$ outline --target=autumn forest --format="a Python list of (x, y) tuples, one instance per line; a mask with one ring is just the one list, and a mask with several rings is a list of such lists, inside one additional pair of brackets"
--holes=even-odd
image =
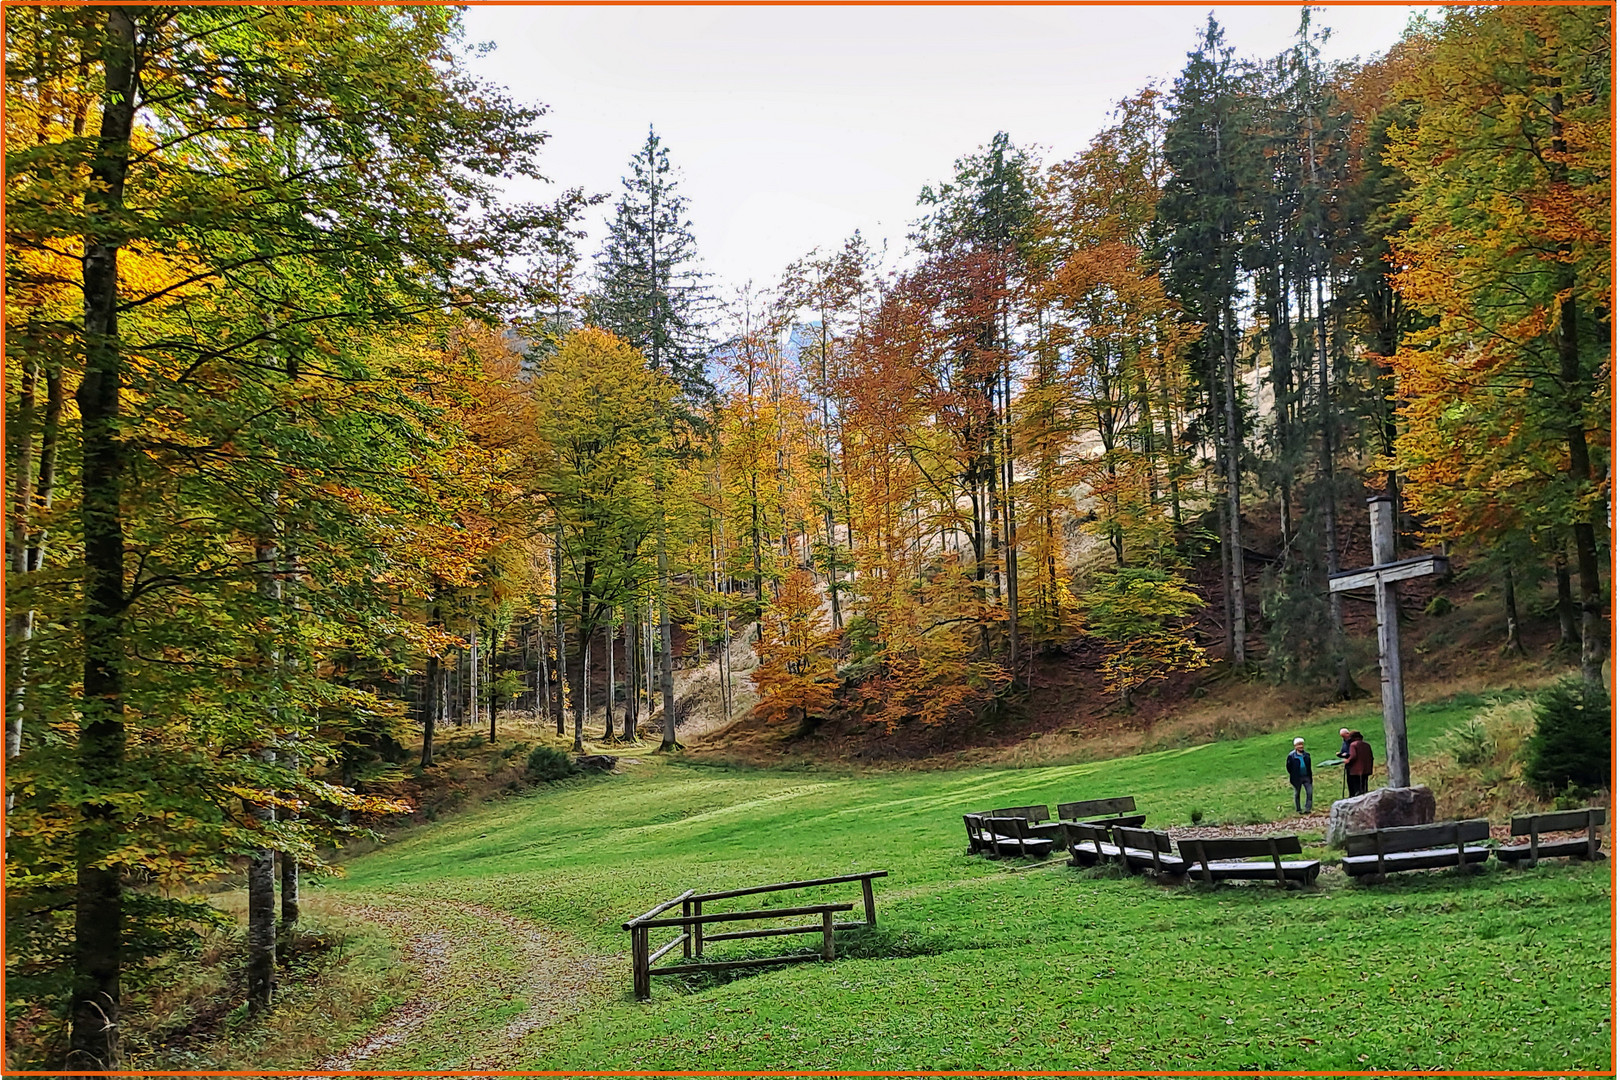
[[(1611, 9), (1602, 6), (1449, 8), (1365, 62), (1324, 61), (1318, 11), (1278, 56), (1238, 56), (1212, 16), (1173, 84), (1128, 88), (1090, 143), (1044, 156), (995, 131), (920, 192), (911, 233), (807, 252), (771, 282), (728, 295), (705, 275), (680, 178), (690, 164), (655, 131), (626, 151), (622, 190), (516, 202), (504, 183), (546, 173), (541, 112), (465, 69), (458, 12), (447, 8), (14, 7), (5, 17), (6, 921), (8, 1000), (55, 1036), (54, 1066), (117, 1068), (119, 1004), (217, 914), (194, 890), (231, 872), (248, 881), (249, 1002), (269, 1005), (277, 935), (298, 919), (298, 876), (401, 807), (378, 779), (401, 762), (429, 771), (448, 725), (495, 728), (514, 709), (554, 724), (580, 750), (641, 742), (675, 752), (692, 707), (677, 701), (676, 674), (714, 664), (720, 711), (803, 734), (834, 717), (888, 731), (968, 725), (1018, 710), (1033, 666), (1085, 641), (1100, 707), (1125, 711), (1167, 676), (1220, 663), (1230, 677), (1312, 686), (1327, 700), (1354, 692), (1341, 596), (1327, 590), (1373, 493), (1395, 498), (1405, 551), (1441, 549), (1525, 590), (1553, 581), (1568, 663), (1596, 687), (1609, 654), (1612, 241)], [(587, 248), (585, 222), (606, 216), (607, 242)]]

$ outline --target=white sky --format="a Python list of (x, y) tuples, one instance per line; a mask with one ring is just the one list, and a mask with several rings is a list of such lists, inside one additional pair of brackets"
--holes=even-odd
[[(1297, 6), (941, 7), (530, 7), (473, 5), (465, 14), (468, 42), (492, 42), (495, 50), (470, 62), (475, 73), (509, 88), (519, 101), (549, 105), (544, 166), (555, 182), (617, 197), (626, 164), (653, 124), (665, 142), (689, 203), (699, 251), (721, 297), (749, 279), (762, 288), (774, 284), (787, 263), (816, 247), (835, 248), (858, 227), (872, 244), (900, 254), (922, 185), (951, 176), (953, 162), (1004, 130), (1049, 163), (1075, 154), (1108, 120), (1113, 104), (1156, 79), (1169, 88), (1212, 9), (1239, 56), (1272, 56), (1291, 41), (1300, 17)], [(1325, 51), (1329, 60), (1380, 53), (1398, 38), (1410, 16), (1423, 8), (1343, 4), (1318, 11), (1316, 22), (1333, 30)], [(584, 254), (595, 256), (612, 202), (595, 209)]]

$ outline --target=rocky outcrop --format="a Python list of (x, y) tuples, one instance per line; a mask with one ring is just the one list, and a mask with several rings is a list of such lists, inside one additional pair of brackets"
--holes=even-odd
[(1341, 847), (1349, 834), (1383, 828), (1433, 823), (1436, 812), (1436, 801), (1430, 789), (1423, 785), (1401, 788), (1382, 788), (1357, 797), (1336, 801), (1331, 806), (1326, 840), (1330, 847)]

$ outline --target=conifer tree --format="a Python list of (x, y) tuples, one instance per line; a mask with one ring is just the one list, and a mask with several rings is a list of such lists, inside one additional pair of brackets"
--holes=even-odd
[[(703, 426), (697, 407), (712, 401), (714, 391), (703, 369), (708, 350), (703, 316), (710, 302), (699, 269), (686, 198), (676, 190), (676, 177), (661, 140), (650, 126), (647, 139), (631, 160), (606, 243), (597, 260), (598, 287), (586, 303), (590, 321), (612, 332), (646, 357), (653, 371), (668, 373), (682, 393), (668, 419), (670, 425)], [(657, 539), (660, 658), (664, 708), (663, 750), (676, 748), (667, 523), (661, 517)], [(665, 459), (653, 462), (663, 506)]]
[(1262, 167), (1249, 114), (1253, 103), (1243, 87), (1250, 74), (1236, 59), (1220, 27), (1210, 16), (1200, 44), (1176, 82), (1164, 151), (1171, 174), (1159, 207), (1160, 251), (1168, 290), (1206, 330), (1195, 350), (1195, 368), (1203, 379), (1206, 395), (1205, 429), (1215, 443), (1223, 491), (1219, 502), (1228, 657), (1236, 666), (1246, 664), (1246, 607), (1240, 502), (1244, 437), (1235, 373), (1240, 331), (1236, 310), (1239, 295), (1240, 253), (1250, 209), (1246, 202)]

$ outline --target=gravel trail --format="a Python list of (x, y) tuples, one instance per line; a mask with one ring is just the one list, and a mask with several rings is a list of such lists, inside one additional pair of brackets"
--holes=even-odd
[(415, 996), (386, 1015), (370, 1033), (342, 1052), (326, 1057), (306, 1080), (315, 1080), (322, 1070), (390, 1068), (496, 1070), (526, 1067), (520, 1044), (530, 1034), (559, 1022), (612, 994), (616, 958), (592, 955), (564, 935), (523, 919), (479, 905), (424, 898), (390, 896), (340, 905), (344, 914), (377, 925), (398, 942), (418, 981)]

